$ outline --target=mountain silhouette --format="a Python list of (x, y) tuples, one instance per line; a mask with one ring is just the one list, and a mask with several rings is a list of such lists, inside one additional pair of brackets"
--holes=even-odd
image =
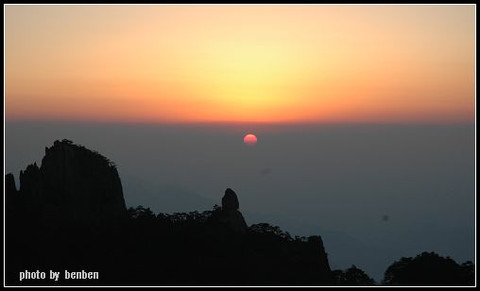
[[(247, 224), (240, 210), (239, 195), (231, 188), (226, 189), (221, 200), (221, 206), (214, 205), (212, 210), (155, 214), (149, 207), (141, 206), (126, 208), (121, 181), (114, 163), (100, 154), (67, 140), (61, 140), (46, 148), (40, 168), (36, 163), (27, 166), (21, 173), (18, 190), (12, 173), (5, 175), (6, 220), (5, 253), (6, 285), (46, 286), (50, 285), (89, 286), (269, 286), (375, 285), (374, 280), (354, 265), (346, 270), (331, 270), (321, 236), (293, 237), (279, 227), (267, 223)], [(448, 257), (444, 258), (434, 253), (425, 252), (414, 258), (402, 258), (387, 269), (382, 283), (386, 285), (474, 285), (475, 265), (469, 261), (460, 265)], [(51, 272), (59, 272), (57, 279), (50, 277)]]
[[(18, 191), (12, 173), (5, 176), (6, 204), (6, 285), (98, 285), (121, 286), (136, 285), (151, 286), (176, 285), (332, 285), (334, 279), (320, 235), (306, 238), (293, 238), (278, 227), (265, 223), (248, 226), (239, 209), (239, 198), (232, 189), (227, 188), (222, 199), (222, 207), (215, 205), (211, 211), (166, 214), (162, 213), (155, 214), (148, 208), (142, 206), (126, 209), (121, 182), (115, 164), (100, 154), (67, 140), (53, 142), (53, 146), (45, 149), (45, 154), (40, 167), (34, 164), (21, 171)], [(68, 272), (79, 274), (96, 273), (98, 277), (90, 278), (72, 279)], [(45, 279), (28, 277), (29, 273), (37, 271), (47, 274)], [(61, 272), (57, 281), (47, 278), (50, 271)]]
[(45, 154), (40, 168), (35, 164), (27, 166), (25, 170), (20, 172), (20, 189), (16, 190), (12, 175), (7, 175), (8, 185), (6, 191), (8, 208), (22, 213), (26, 216), (32, 216), (45, 225), (54, 226), (72, 224), (93, 227), (117, 224), (126, 219), (126, 207), (123, 195), (121, 181), (115, 166), (112, 162), (100, 154), (75, 144), (68, 140), (54, 142), (53, 146), (45, 149)]

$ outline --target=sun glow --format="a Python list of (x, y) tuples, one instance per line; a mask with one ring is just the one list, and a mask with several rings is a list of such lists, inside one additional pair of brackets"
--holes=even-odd
[(277, 43), (270, 43), (266, 42), (261, 45), (257, 42), (246, 40), (240, 43), (234, 42), (221, 43), (205, 51), (205, 57), (209, 60), (207, 64), (203, 63), (192, 64), (199, 71), (205, 71), (209, 74), (199, 75), (195, 85), (198, 94), (210, 103), (217, 119), (244, 121), (253, 121), (276, 120), (289, 117), (286, 113), (295, 106), (295, 101), (288, 92), (294, 91), (295, 78), (299, 71), (298, 67), (303, 61), (294, 50), (288, 46)]
[(347, 6), (194, 6), (6, 6), (5, 88), (6, 119), (51, 119), (165, 122), (298, 122), (306, 121), (327, 122), (436, 121), (472, 121), (474, 116), (474, 7), (466, 6), (367, 6), (361, 7)]

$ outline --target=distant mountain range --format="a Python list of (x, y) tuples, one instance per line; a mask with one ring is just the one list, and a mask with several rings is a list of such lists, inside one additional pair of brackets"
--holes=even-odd
[(148, 206), (156, 213), (161, 212), (167, 213), (180, 212), (185, 212), (197, 210), (208, 210), (219, 203), (199, 195), (186, 189), (181, 186), (173, 184), (155, 184), (134, 176), (124, 176), (122, 182), (127, 205), (135, 207), (139, 205)]

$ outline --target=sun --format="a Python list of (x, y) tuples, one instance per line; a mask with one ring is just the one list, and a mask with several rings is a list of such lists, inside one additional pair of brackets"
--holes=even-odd
[(253, 134), (247, 134), (246, 136), (245, 134), (244, 141), (245, 145), (250, 146), (254, 146), (257, 142), (257, 137)]

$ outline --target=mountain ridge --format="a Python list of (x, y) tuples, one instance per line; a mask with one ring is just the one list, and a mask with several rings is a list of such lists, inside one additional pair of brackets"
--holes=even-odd
[[(62, 269), (81, 272), (93, 269), (100, 274), (99, 285), (167, 285), (171, 284), (186, 285), (294, 285), (300, 283), (310, 285), (332, 285), (333, 278), (321, 237), (293, 238), (279, 228), (263, 223), (248, 226), (239, 210), (239, 202), (235, 192), (228, 187), (222, 200), (222, 207), (217, 206), (211, 211), (154, 215), (149, 208), (140, 207), (127, 209), (118, 172), (114, 163), (98, 153), (77, 145), (69, 140), (56, 140), (51, 148), (45, 148), (45, 155), (39, 168), (35, 162), (20, 173), (20, 181), (18, 191), (12, 174), (6, 174), (7, 230), (7, 282), (14, 285), (35, 285), (35, 281), (18, 281), (18, 273), (36, 268), (43, 270)], [(74, 285), (87, 285), (92, 282), (75, 280)], [(159, 260), (163, 265), (154, 264), (152, 259)], [(54, 283), (47, 280), (41, 282), (48, 285)], [(33, 243), (31, 237), (37, 238)]]

